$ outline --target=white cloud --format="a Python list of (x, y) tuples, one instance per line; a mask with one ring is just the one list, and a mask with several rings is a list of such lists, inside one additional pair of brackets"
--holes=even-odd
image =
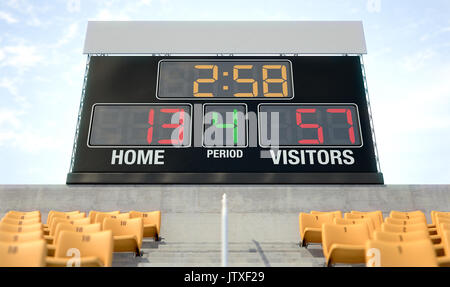
[(59, 40), (54, 46), (53, 48), (59, 48), (64, 45), (68, 43), (73, 39), (75, 38), (79, 31), (79, 26), (77, 22), (70, 24), (65, 30), (63, 35)]
[(18, 20), (8, 13), (3, 11), (0, 11), (0, 20), (4, 20), (5, 21), (9, 24), (13, 24), (18, 22)]
[(409, 72), (413, 72), (417, 71), (423, 67), (426, 63), (428, 61), (436, 55), (436, 53), (433, 49), (429, 48), (428, 49), (414, 53), (414, 54), (403, 57), (401, 61), (401, 65)]
[(11, 46), (6, 46), (1, 49), (0, 48), (0, 52), (3, 56), (3, 60), (0, 61), (0, 67), (13, 67), (17, 69), (22, 72), (36, 65), (43, 60), (42, 56), (38, 54), (38, 49), (36, 46), (21, 44)]

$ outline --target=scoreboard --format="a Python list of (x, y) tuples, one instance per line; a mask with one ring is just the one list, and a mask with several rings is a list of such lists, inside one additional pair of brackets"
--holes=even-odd
[[(198, 45), (194, 39), (177, 53), (159, 54), (146, 51), (137, 53), (119, 41), (112, 43), (104, 39), (99, 47), (84, 47), (109, 52), (104, 54), (87, 51), (88, 61), (70, 171), (66, 183), (188, 183), (239, 184), (288, 183), (383, 183), (383, 177), (379, 167), (361, 53), (340, 55), (342, 54), (236, 53), (180, 53)], [(93, 34), (101, 32), (103, 36), (117, 23), (89, 23), (86, 46), (92, 42)], [(173, 24), (157, 22), (151, 23), (132, 22), (133, 34), (143, 26), (165, 29)], [(155, 44), (140, 40), (135, 40), (137, 46), (150, 50)], [(182, 37), (184, 26), (181, 21), (174, 31)], [(166, 31), (160, 42), (173, 36), (173, 31)], [(282, 23), (294, 29), (299, 27), (297, 23)], [(235, 35), (226, 36), (229, 30), (222, 32), (225, 39), (234, 39)], [(218, 47), (232, 45), (216, 40)], [(207, 25), (200, 21), (188, 25)]]

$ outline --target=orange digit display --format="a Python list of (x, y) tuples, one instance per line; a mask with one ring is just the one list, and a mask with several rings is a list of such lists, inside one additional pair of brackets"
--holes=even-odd
[(250, 93), (234, 93), (233, 95), (236, 97), (257, 97), (258, 93), (258, 84), (256, 80), (255, 79), (247, 78), (239, 78), (239, 70), (242, 69), (252, 69), (254, 65), (235, 65), (233, 68), (233, 80), (237, 82), (238, 83), (247, 83), (252, 84), (252, 92)]
[(218, 66), (216, 65), (194, 65), (195, 69), (212, 69), (213, 74), (213, 78), (208, 78), (204, 79), (200, 78), (194, 81), (193, 86), (193, 93), (194, 97), (214, 97), (213, 93), (199, 93), (199, 83), (214, 83), (218, 78)]
[[(288, 95), (287, 74), (286, 66), (284, 65), (264, 65), (262, 69), (263, 79), (263, 93), (264, 97), (287, 97)], [(282, 91), (281, 93), (277, 93), (269, 92), (269, 84), (271, 83), (281, 83), (282, 85)], [(269, 78), (268, 75), (268, 70), (272, 70), (270, 69), (280, 69), (281, 73), (281, 78)]]

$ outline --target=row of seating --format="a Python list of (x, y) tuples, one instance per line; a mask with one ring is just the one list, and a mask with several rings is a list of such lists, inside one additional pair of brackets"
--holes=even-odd
[(37, 211), (28, 212), (10, 211), (0, 220), (0, 267), (10, 266), (26, 266), (31, 267), (44, 266), (55, 267), (59, 266), (63, 267), (75, 264), (77, 266), (101, 266), (108, 267), (112, 265), (113, 252), (133, 252), (138, 256), (142, 256), (141, 250), (143, 237), (151, 237), (158, 241), (160, 237), (161, 211), (145, 212), (132, 211), (125, 213), (114, 211), (110, 212), (90, 211), (87, 217), (85, 212), (75, 211), (68, 212), (50, 211), (45, 224), (41, 223), (41, 213)]
[(322, 212), (317, 210), (309, 213), (299, 213), (300, 246), (307, 248), (308, 244), (315, 243), (321, 244), (327, 267), (336, 263), (359, 264), (364, 263), (368, 266), (397, 266), (401, 267), (414, 266), (450, 266), (450, 212), (431, 211), (432, 224), (427, 224), (426, 215), (421, 211), (406, 212), (396, 211), (391, 211), (388, 217), (384, 219), (381, 211), (372, 211), (368, 212), (352, 211), (343, 214), (339, 211)]

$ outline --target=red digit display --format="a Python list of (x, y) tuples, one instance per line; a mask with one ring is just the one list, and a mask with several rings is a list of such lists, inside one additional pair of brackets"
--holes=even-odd
[(318, 137), (318, 139), (306, 139), (298, 140), (298, 143), (303, 144), (322, 144), (323, 142), (323, 128), (318, 124), (306, 124), (302, 123), (301, 113), (315, 113), (317, 109), (297, 109), (296, 111), (296, 115), (297, 125), (301, 127), (299, 128), (312, 129), (317, 129)]
[(161, 109), (160, 111), (163, 113), (179, 113), (179, 122), (176, 124), (167, 124), (167, 123), (162, 125), (163, 128), (175, 129), (179, 127), (180, 127), (178, 131), (178, 139), (162, 139), (157, 142), (161, 144), (166, 144), (177, 145), (182, 144), (183, 140), (184, 122), (184, 109)]
[(149, 113), (149, 117), (148, 122), (150, 125), (147, 132), (147, 143), (151, 144), (152, 143), (153, 133), (154, 114), (154, 109), (150, 109)]
[(347, 122), (350, 126), (348, 131), (350, 142), (353, 144), (355, 144), (355, 134), (353, 124), (352, 115), (350, 109), (327, 109), (327, 112), (330, 113), (344, 113), (346, 114)]

